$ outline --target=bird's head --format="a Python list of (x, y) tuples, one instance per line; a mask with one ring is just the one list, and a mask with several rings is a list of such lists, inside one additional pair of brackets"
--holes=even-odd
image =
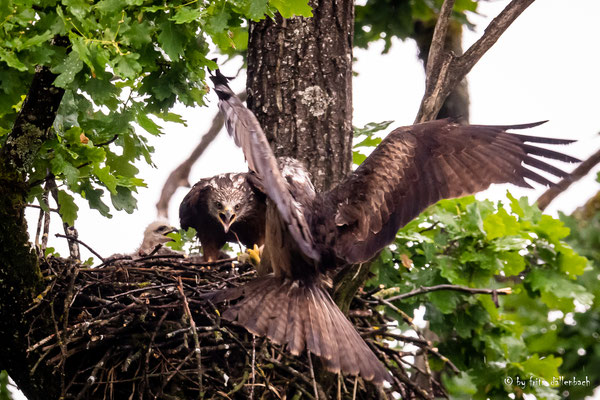
[(150, 251), (156, 247), (157, 245), (166, 243), (173, 240), (166, 235), (173, 232), (177, 232), (177, 229), (169, 225), (166, 221), (162, 221), (158, 220), (151, 223), (147, 226), (144, 232), (144, 236), (143, 241), (140, 248), (141, 248), (147, 251)]
[(223, 227), (226, 234), (235, 222), (243, 218), (247, 212), (248, 204), (248, 195), (247, 191), (235, 186), (233, 187), (222, 187), (213, 194), (211, 203), (209, 204), (211, 214)]

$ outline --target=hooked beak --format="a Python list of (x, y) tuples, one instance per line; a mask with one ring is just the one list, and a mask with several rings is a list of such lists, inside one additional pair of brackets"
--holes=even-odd
[(166, 231), (161, 235), (164, 237), (161, 241), (161, 242), (165, 243), (167, 242), (174, 241), (173, 239), (167, 236), (168, 234), (178, 232), (178, 231), (176, 228), (172, 227), (168, 230)]
[(170, 227), (172, 228), (170, 229), (164, 233), (164, 236), (166, 236), (171, 233), (175, 233), (178, 232), (178, 229), (174, 227)]
[(225, 232), (226, 234), (229, 230), (230, 226), (232, 225), (236, 218), (236, 215), (230, 207), (226, 207), (223, 211), (219, 213), (219, 218), (220, 222), (223, 226)]

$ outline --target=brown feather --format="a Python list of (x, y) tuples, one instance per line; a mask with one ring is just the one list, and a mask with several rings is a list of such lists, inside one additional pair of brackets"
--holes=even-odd
[[(400, 128), (391, 132), (349, 178), (325, 195), (324, 203), (332, 205), (335, 210), (332, 214), (355, 217), (351, 218), (336, 218), (335, 252), (338, 257), (350, 263), (367, 261), (394, 239), (396, 231), (437, 200), (479, 192), (494, 183), (512, 183), (520, 186), (531, 187), (523, 178), (547, 185), (552, 183), (549, 179), (523, 166), (525, 164), (542, 170), (556, 177), (564, 176), (565, 172), (531, 156), (537, 156), (569, 162), (578, 162), (575, 158), (558, 152), (524, 143), (568, 144), (570, 140), (534, 137), (509, 133), (505, 130), (530, 128), (542, 123), (523, 124), (512, 126), (459, 125), (447, 120), (438, 120)], [(393, 200), (389, 202), (389, 194), (393, 195)], [(323, 212), (329, 212), (326, 206)]]

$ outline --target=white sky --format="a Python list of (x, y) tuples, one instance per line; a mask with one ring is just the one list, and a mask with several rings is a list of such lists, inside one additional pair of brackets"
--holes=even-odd
[[(563, 148), (566, 153), (584, 159), (600, 148), (600, 54), (599, 50), (600, 28), (597, 19), (600, 14), (600, 0), (538, 0), (525, 11), (475, 67), (468, 76), (471, 99), (471, 122), (481, 124), (513, 124), (550, 119), (548, 123), (532, 130), (527, 134), (579, 139), (577, 144)], [(91, 245), (103, 256), (134, 251), (141, 241), (143, 230), (156, 216), (155, 206), (164, 182), (171, 171), (188, 156), (208, 128), (217, 109), (215, 96), (211, 94), (209, 107), (195, 109), (178, 108), (175, 112), (181, 113), (188, 122), (188, 128), (173, 123), (165, 129), (166, 136), (150, 139), (156, 150), (154, 157), (157, 170), (140, 164), (141, 176), (149, 186), (138, 193), (138, 211), (131, 215), (114, 211), (112, 220), (104, 218), (81, 201), (79, 215), (76, 225), (81, 240)], [(358, 50), (354, 53), (358, 60), (353, 69), (360, 74), (354, 80), (354, 125), (361, 126), (369, 122), (394, 120), (392, 127), (413, 124), (424, 87), (424, 73), (416, 54), (416, 46), (411, 42), (396, 41), (389, 54), (379, 55), (383, 45), (373, 45), (369, 51)], [(222, 132), (192, 170), (190, 182), (222, 172), (247, 170), (243, 156), (226, 134)], [(555, 201), (548, 210), (553, 215), (558, 209), (570, 212), (600, 189), (592, 173)], [(478, 38), (490, 19), (498, 14), (509, 1), (504, 0), (480, 4), (480, 15), (469, 18), (478, 25), (477, 32), (466, 31), (464, 37), (465, 49)], [(62, 231), (58, 216), (54, 214), (49, 244), (65, 255), (69, 254), (63, 239), (57, 239), (53, 235)], [(188, 189), (181, 188), (173, 197), (170, 209), (170, 222), (178, 227), (178, 206)], [(489, 189), (483, 196), (495, 200), (504, 199), (506, 187)], [(543, 187), (533, 191), (510, 189), (513, 194), (535, 199), (544, 191)], [(33, 240), (37, 223), (37, 210), (28, 209), (27, 215)], [(243, 75), (233, 83), (234, 90), (241, 90), (245, 83)], [(227, 75), (238, 70), (233, 62), (222, 67)], [(92, 254), (82, 248), (84, 260)]]

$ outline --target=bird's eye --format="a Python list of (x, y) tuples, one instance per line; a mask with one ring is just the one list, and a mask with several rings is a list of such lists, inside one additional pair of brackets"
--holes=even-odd
[(166, 225), (162, 225), (156, 230), (160, 232), (168, 230), (168, 227)]
[(216, 202), (216, 206), (218, 210), (219, 208), (219, 210), (223, 208), (223, 206), (221, 202)]
[(240, 207), (240, 204), (236, 204), (234, 208), (236, 210), (234, 211), (239, 211)]

